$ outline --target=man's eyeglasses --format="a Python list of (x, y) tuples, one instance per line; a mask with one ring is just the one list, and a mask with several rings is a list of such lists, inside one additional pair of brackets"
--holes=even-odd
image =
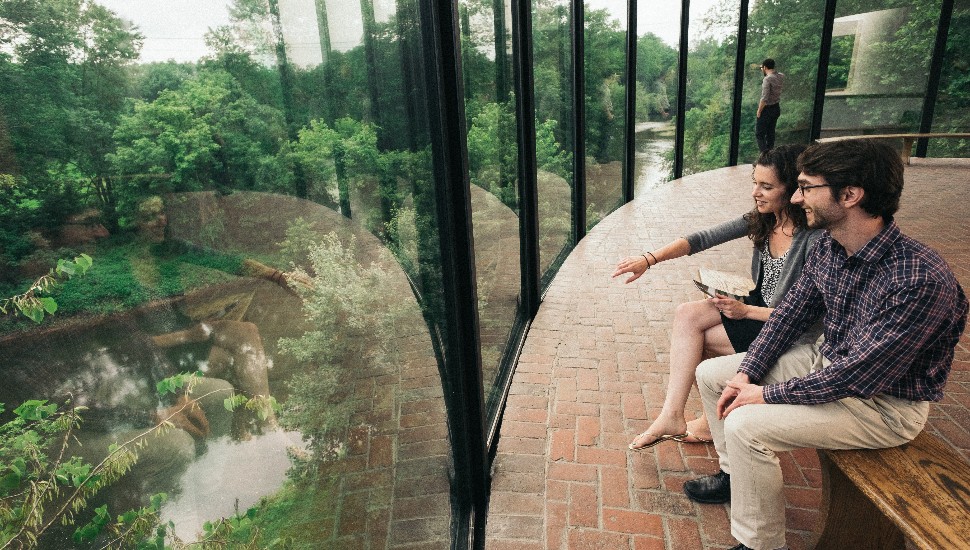
[(822, 187), (827, 187), (831, 185), (832, 184), (818, 184), (816, 185), (809, 185), (805, 186), (801, 185), (798, 185), (798, 190), (804, 195), (807, 190), (809, 190)]

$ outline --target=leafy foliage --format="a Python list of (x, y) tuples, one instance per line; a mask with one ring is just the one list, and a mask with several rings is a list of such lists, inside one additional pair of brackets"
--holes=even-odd
[(675, 99), (676, 83), (677, 51), (663, 42), (660, 38), (650, 32), (639, 37), (637, 43), (637, 77), (638, 89), (643, 90), (643, 95), (637, 97), (638, 120), (668, 120), (671, 115), (670, 109)]
[(517, 210), (518, 197), (516, 184), (518, 155), (515, 134), (514, 105), (511, 101), (503, 104), (495, 103), (485, 103), (472, 118), (472, 123), (467, 134), (470, 178), (472, 183), (492, 193), (513, 210)]
[(555, 137), (556, 131), (559, 126), (559, 122), (555, 120), (546, 120), (536, 124), (536, 144), (537, 166), (541, 170), (555, 174), (568, 180), (571, 176), (572, 160), (572, 154), (564, 149)]
[(241, 88), (230, 74), (219, 71), (207, 71), (173, 89), (162, 90), (152, 102), (134, 101), (132, 113), (121, 117), (113, 136), (118, 147), (106, 157), (125, 184), (118, 189), (123, 222), (134, 217), (138, 202), (147, 197), (164, 193), (216, 189), (226, 192), (231, 189), (278, 189), (274, 174), (281, 173), (278, 154), (287, 138), (283, 115), (278, 109), (259, 103)]
[(92, 267), (93, 259), (84, 253), (71, 260), (59, 259), (55, 268), (51, 269), (49, 273), (36, 280), (24, 293), (0, 300), (0, 313), (7, 314), (11, 307), (16, 311), (37, 323), (41, 322), (46, 314), (52, 315), (58, 310), (58, 303), (51, 296), (43, 296), (44, 293), (49, 293), (60, 283), (75, 276), (83, 275)]
[(183, 389), (187, 392), (191, 392), (192, 388), (203, 375), (201, 371), (187, 373), (180, 373), (159, 381), (156, 385), (156, 390), (159, 396), (164, 396), (169, 393), (174, 394)]
[(62, 314), (91, 313), (109, 313), (126, 310), (151, 300), (159, 299), (232, 279), (241, 273), (243, 259), (237, 255), (208, 252), (176, 246), (153, 246), (138, 242), (119, 245), (111, 241), (97, 249), (98, 260), (86, 277), (69, 280), (52, 291), (52, 297), (57, 298)]
[(283, 426), (300, 430), (318, 461), (341, 454), (340, 437), (348, 426), (354, 404), (349, 400), (351, 373), (379, 368), (388, 360), (391, 352), (389, 336), (400, 313), (399, 306), (385, 302), (385, 293), (374, 289), (387, 289), (393, 285), (389, 274), (375, 264), (367, 268), (360, 265), (356, 257), (356, 245), (353, 241), (345, 247), (333, 233), (325, 236), (307, 252), (313, 276), (300, 268), (295, 268), (297, 273), (312, 280), (312, 285), (300, 292), (304, 302), (303, 311), (310, 329), (299, 337), (280, 338), (279, 345), (281, 352), (296, 359), (304, 368), (289, 381), (290, 396), (284, 405), (280, 420)]
[(119, 479), (135, 462), (134, 444), (116, 447), (106, 458), (96, 465), (88, 464), (78, 457), (65, 455), (73, 433), (80, 425), (82, 407), (72, 407), (61, 410), (44, 400), (28, 400), (13, 410), (14, 418), (0, 426), (0, 543), (4, 549), (15, 543), (32, 547), (37, 543), (38, 537), (56, 521), (73, 522), (76, 514), (86, 506), (87, 500), (104, 487)]
[(620, 82), (620, 75), (624, 74), (625, 60), (625, 32), (620, 29), (619, 23), (607, 10), (587, 10), (585, 26), (586, 134), (587, 154), (600, 163), (623, 160), (623, 132), (625, 105), (625, 84)]
[(375, 179), (379, 171), (379, 152), (377, 146), (377, 131), (372, 125), (347, 118), (341, 118), (331, 127), (321, 120), (311, 120), (309, 126), (300, 130), (298, 140), (290, 149), (289, 158), (301, 168), (308, 181), (309, 197), (329, 205), (339, 205), (344, 215), (350, 216), (349, 205), (351, 191), (361, 189), (367, 182)]
[[(36, 546), (42, 534), (58, 521), (73, 526), (93, 496), (125, 475), (138, 460), (138, 450), (148, 445), (153, 434), (162, 434), (173, 427), (169, 418), (160, 418), (158, 423), (126, 441), (110, 445), (107, 456), (94, 465), (77, 456), (68, 456), (68, 445), (82, 421), (83, 406), (61, 408), (45, 400), (27, 400), (13, 410), (13, 419), (0, 425), (0, 548)], [(174, 534), (174, 524), (160, 522), (161, 507), (167, 499), (166, 493), (151, 495), (146, 506), (125, 511), (113, 519), (106, 504), (95, 508), (90, 520), (76, 528), (73, 538), (76, 543), (85, 544), (98, 540), (102, 548), (222, 548), (232, 539), (234, 548), (267, 548), (257, 544), (261, 532), (251, 524), (257, 509), (249, 510), (243, 514), (206, 523), (203, 536), (198, 543), (187, 545)], [(161, 381), (156, 385), (159, 395), (182, 391), (188, 396), (202, 373), (181, 373)], [(253, 411), (263, 419), (279, 408), (273, 398), (261, 396), (251, 399), (234, 395), (229, 401)], [(272, 542), (270, 548), (285, 546), (283, 538)], [(181, 408), (194, 406), (195, 400), (183, 400)], [(5, 407), (0, 403), (0, 414)]]
[(0, 256), (5, 255), (7, 262), (16, 262), (26, 253), (21, 240), (26, 232), (37, 227), (51, 229), (67, 216), (92, 206), (103, 206), (101, 198), (94, 190), (95, 183), (109, 174), (104, 156), (111, 148), (110, 134), (123, 109), (128, 90), (127, 67), (138, 54), (142, 39), (141, 35), (128, 29), (122, 20), (96, 2), (37, 0), (20, 0), (0, 3), (0, 20), (4, 23), (0, 37), (0, 110), (4, 115), (0, 156), (0, 174), (15, 178), (19, 187), (10, 201), (4, 200), (0, 191), (0, 214), (5, 219), (0, 234)]

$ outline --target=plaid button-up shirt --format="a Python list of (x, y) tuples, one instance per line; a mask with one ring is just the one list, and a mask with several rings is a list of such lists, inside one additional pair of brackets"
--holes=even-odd
[(825, 403), (848, 397), (868, 398), (880, 393), (915, 401), (939, 401), (950, 370), (955, 347), (965, 327), (968, 308), (967, 298), (946, 262), (933, 250), (901, 233), (894, 221), (890, 222), (878, 235), (852, 256), (825, 231), (806, 261), (801, 277), (775, 310), (748, 352), (739, 369), (755, 381), (760, 380), (805, 329), (824, 314), (824, 341), (819, 351), (832, 362), (830, 366), (784, 383), (764, 386), (763, 395), (766, 403), (808, 404)]

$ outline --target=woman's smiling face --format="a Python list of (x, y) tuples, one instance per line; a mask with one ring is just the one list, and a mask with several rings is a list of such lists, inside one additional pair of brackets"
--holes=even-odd
[(756, 165), (753, 172), (752, 195), (758, 210), (761, 214), (773, 214), (778, 215), (789, 203), (785, 187), (778, 177), (775, 168), (761, 165)]

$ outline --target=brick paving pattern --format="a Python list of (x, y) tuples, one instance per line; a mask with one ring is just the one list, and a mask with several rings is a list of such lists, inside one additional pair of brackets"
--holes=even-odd
[[(491, 550), (600, 549), (718, 549), (733, 546), (726, 505), (696, 505), (682, 494), (683, 481), (718, 471), (713, 445), (663, 443), (644, 453), (629, 452), (626, 445), (661, 408), (667, 374), (670, 323), (676, 304), (703, 297), (688, 282), (700, 266), (748, 274), (751, 244), (738, 241), (661, 265), (630, 286), (609, 277), (619, 258), (652, 249), (697, 229), (723, 221), (750, 209), (750, 165), (693, 175), (646, 192), (602, 221), (571, 253), (551, 285), (528, 336), (513, 379), (494, 465), (485, 547)], [(965, 289), (970, 289), (970, 207), (964, 197), (970, 189), (970, 160), (915, 159), (906, 172), (906, 186), (898, 222), (904, 231), (938, 250), (953, 267)], [(821, 476), (815, 451), (801, 450), (780, 455), (786, 486), (789, 546), (794, 550), (812, 548), (818, 532)], [(970, 340), (966, 333), (960, 343), (945, 399), (932, 407), (928, 429), (970, 458)], [(687, 406), (689, 417), (702, 409), (695, 390)]]

